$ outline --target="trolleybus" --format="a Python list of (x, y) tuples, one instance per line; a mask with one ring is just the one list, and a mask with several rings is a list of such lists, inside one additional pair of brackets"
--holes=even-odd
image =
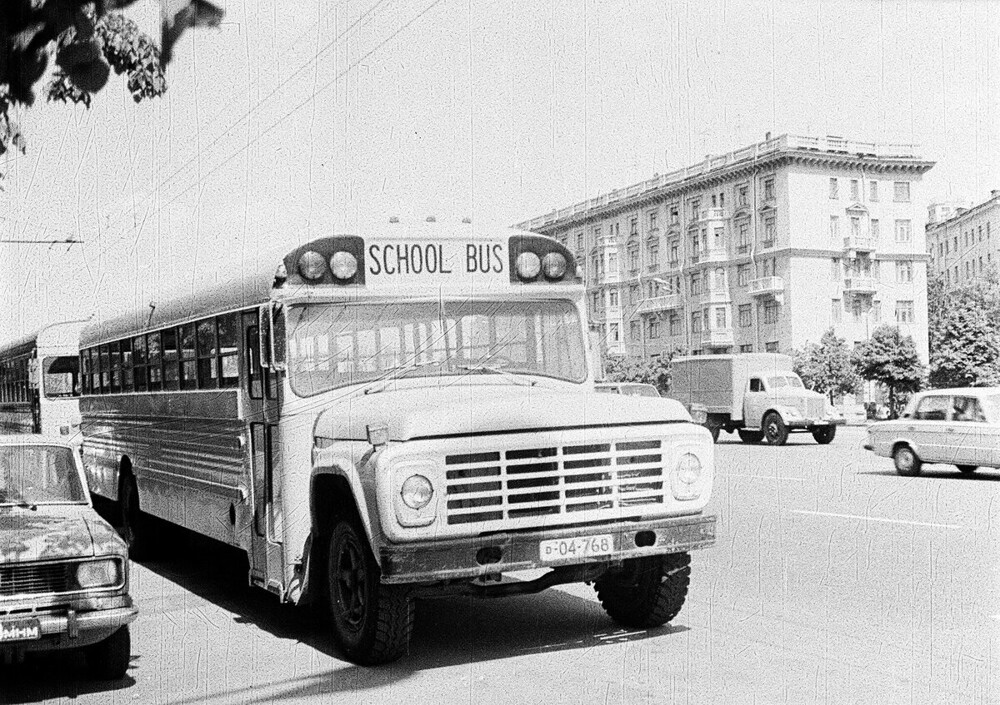
[[(119, 502), (122, 532), (138, 556), (149, 546), (148, 514), (241, 548), (249, 558), (249, 581), (294, 604), (321, 602), (329, 610), (333, 638), (348, 658), (365, 665), (389, 661), (405, 653), (413, 624), (413, 599), (458, 593), (485, 596), (532, 593), (562, 582), (594, 582), (605, 610), (620, 623), (641, 628), (662, 625), (677, 616), (688, 590), (691, 551), (714, 543), (715, 518), (705, 513), (713, 482), (713, 441), (677, 401), (597, 395), (589, 356), (584, 291), (571, 252), (554, 240), (523, 231), (431, 223), (391, 223), (362, 235), (335, 235), (310, 241), (227, 284), (198, 286), (181, 298), (97, 321), (82, 334), (84, 458), (93, 492)], [(528, 569), (545, 569), (539, 578), (511, 581), (503, 576)]]
[(80, 431), (79, 394), (79, 334), (86, 321), (68, 321), (49, 325), (30, 335), (0, 347), (0, 433), (29, 433), (68, 436), (71, 441), (77, 439)]

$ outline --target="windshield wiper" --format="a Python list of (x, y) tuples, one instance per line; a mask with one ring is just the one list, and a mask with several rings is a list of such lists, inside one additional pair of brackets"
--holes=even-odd
[(456, 369), (472, 372), (499, 374), (509, 379), (516, 384), (523, 386), (535, 386), (538, 381), (531, 379), (527, 379), (519, 375), (498, 366), (482, 365), (456, 365)]
[(431, 365), (439, 365), (443, 362), (435, 360), (430, 360), (421, 362), (412, 362), (391, 368), (384, 374), (376, 379), (368, 386), (362, 390), (364, 394), (378, 393), (385, 390), (391, 382), (414, 370)]

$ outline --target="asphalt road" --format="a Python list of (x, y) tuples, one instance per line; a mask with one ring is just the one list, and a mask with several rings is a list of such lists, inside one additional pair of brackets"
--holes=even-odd
[[(85, 680), (80, 660), (72, 656), (47, 657), (16, 667), (0, 667), (0, 702), (151, 703), (485, 703), (999, 703), (1000, 695), (1000, 470), (963, 477), (953, 468), (929, 466), (920, 478), (897, 477), (890, 462), (862, 450), (863, 429), (847, 428), (828, 446), (817, 446), (809, 436), (793, 436), (787, 447), (744, 446), (724, 433), (717, 448), (717, 476), (712, 506), (719, 519), (719, 544), (694, 554), (691, 591), (685, 608), (669, 627), (649, 632), (620, 630), (607, 618), (587, 585), (560, 587), (535, 596), (486, 601), (459, 598), (420, 602), (410, 656), (378, 670), (352, 666), (337, 655), (316, 615), (276, 604), (270, 596), (250, 590), (233, 554), (170, 534), (174, 549), (161, 561), (133, 566), (133, 589), (142, 614), (133, 627), (133, 659), (127, 680), (113, 685)], [(201, 557), (186, 556), (193, 545)]]

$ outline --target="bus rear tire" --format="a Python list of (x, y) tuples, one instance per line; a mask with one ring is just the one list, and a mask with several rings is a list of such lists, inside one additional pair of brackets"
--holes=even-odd
[(120, 523), (119, 533), (128, 546), (129, 557), (134, 560), (148, 558), (151, 552), (151, 539), (148, 529), (148, 518), (141, 511), (137, 486), (134, 476), (129, 473), (123, 476), (120, 484), (119, 493)]
[(407, 653), (414, 620), (413, 602), (403, 586), (385, 585), (380, 582), (381, 573), (364, 535), (355, 521), (339, 520), (329, 540), (327, 569), (328, 599), (334, 639), (337, 645), (351, 661), (361, 665), (375, 665), (394, 661)]
[(624, 560), (622, 571), (607, 572), (596, 581), (595, 589), (603, 608), (613, 620), (623, 626), (633, 628), (649, 628), (663, 626), (678, 615), (685, 601), (690, 580), (690, 555), (685, 552)]

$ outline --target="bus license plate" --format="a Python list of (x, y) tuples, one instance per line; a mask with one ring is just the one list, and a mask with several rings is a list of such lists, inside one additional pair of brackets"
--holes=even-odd
[(0, 642), (22, 641), (31, 640), (37, 640), (41, 638), (41, 634), (40, 623), (38, 619), (16, 619), (12, 620), (0, 620)]
[(613, 536), (609, 534), (591, 536), (555, 539), (547, 540), (540, 542), (540, 560), (549, 561), (571, 558), (583, 558), (611, 554), (614, 550), (614, 543)]

